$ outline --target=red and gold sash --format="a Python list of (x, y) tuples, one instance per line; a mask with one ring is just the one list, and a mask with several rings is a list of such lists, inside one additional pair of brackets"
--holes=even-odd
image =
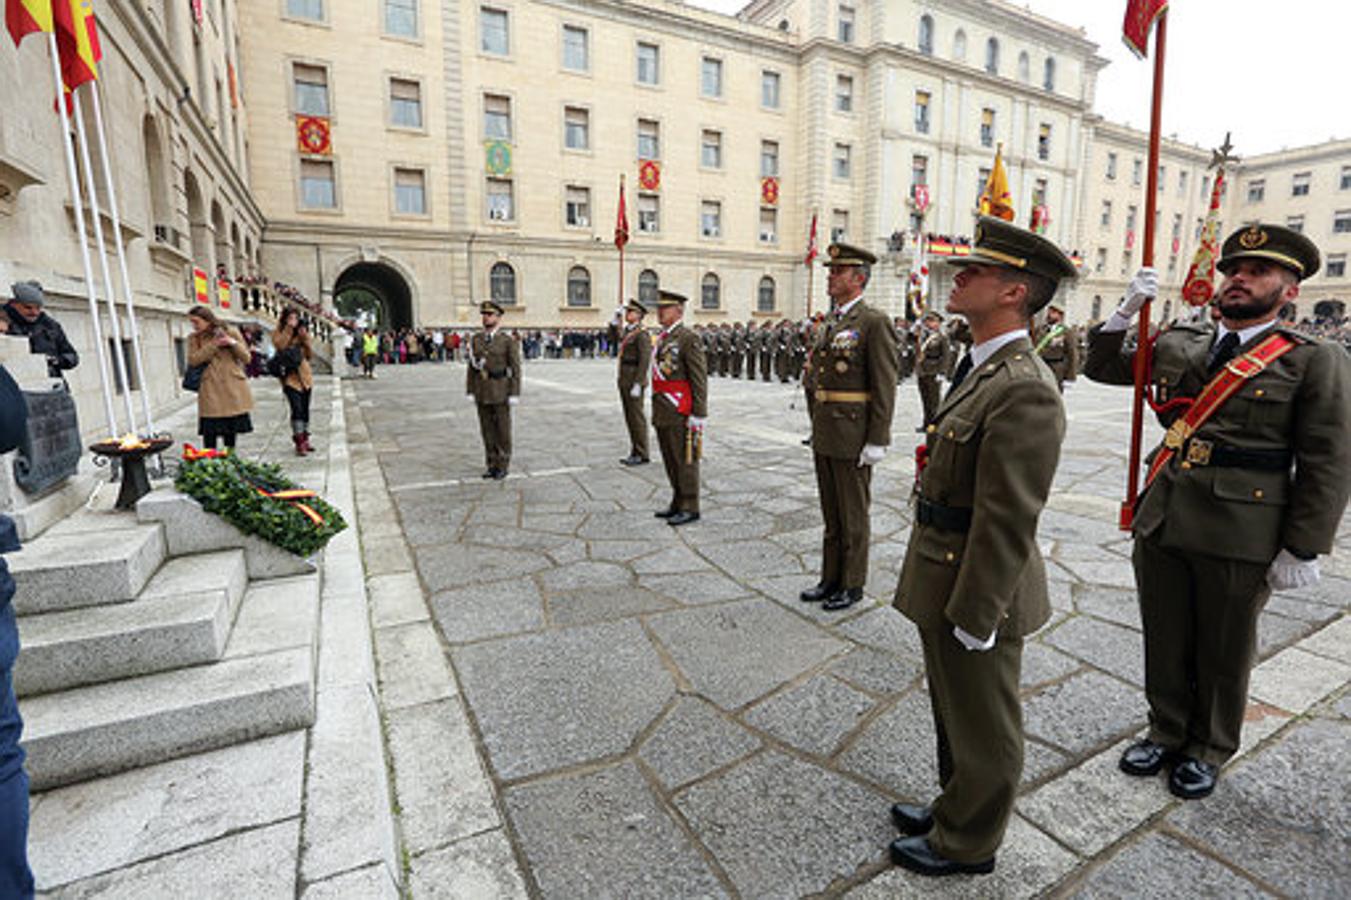
[(1185, 444), (1246, 381), (1260, 373), (1273, 362), (1297, 346), (1296, 342), (1278, 332), (1269, 336), (1250, 351), (1229, 361), (1203, 389), (1184, 415), (1175, 420), (1166, 433), (1163, 444), (1150, 466), (1141, 494)]

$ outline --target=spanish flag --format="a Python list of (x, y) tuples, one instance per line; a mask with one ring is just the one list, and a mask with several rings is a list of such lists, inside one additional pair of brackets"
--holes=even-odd
[(5, 0), (5, 14), (6, 26), (16, 46), (27, 35), (36, 32), (51, 32), (53, 28), (52, 0)]
[(1002, 161), (1002, 143), (997, 146), (996, 157), (989, 177), (978, 202), (979, 214), (993, 216), (1012, 222), (1016, 216), (1012, 206), (1006, 171)]
[(66, 91), (73, 91), (81, 85), (98, 77), (97, 66), (102, 57), (93, 10), (92, 0), (53, 0), (52, 7), (63, 81)]

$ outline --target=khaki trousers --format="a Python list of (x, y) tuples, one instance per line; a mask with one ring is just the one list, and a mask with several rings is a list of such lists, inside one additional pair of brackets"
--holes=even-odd
[(938, 853), (957, 862), (976, 863), (992, 858), (1001, 843), (1013, 806), (1023, 767), (1023, 741), (1019, 684), (1023, 639), (1000, 637), (989, 652), (969, 651), (959, 643), (949, 627), (920, 630), (935, 725), (941, 794), (932, 804), (934, 827), (927, 840)]
[(824, 525), (821, 582), (845, 588), (863, 587), (867, 577), (870, 524), (869, 516), (872, 466), (859, 466), (856, 459), (838, 459), (816, 453), (814, 458), (819, 497)]
[(484, 446), (486, 467), (508, 471), (512, 449), (511, 420), (510, 406), (505, 403), (500, 404), (477, 404), (481, 436)]
[(1256, 656), (1258, 617), (1271, 594), (1265, 578), (1269, 566), (1199, 554), (1182, 554), (1162, 548), (1150, 537), (1136, 539), (1133, 555), (1144, 636), (1146, 691), (1150, 712), (1149, 740), (1214, 765), (1221, 765), (1237, 751), (1247, 699), (1249, 675)]
[(916, 378), (922, 404), (924, 425), (932, 422), (941, 401), (941, 390), (937, 376), (920, 375)]
[(670, 508), (676, 511), (699, 512), (699, 461), (695, 459), (689, 463), (685, 463), (685, 441), (687, 429), (683, 423), (675, 426), (660, 426), (656, 428), (658, 443), (666, 473), (673, 491)]
[(630, 396), (629, 388), (620, 386), (619, 390), (623, 412), (631, 443), (631, 454), (646, 459), (650, 458), (647, 420), (644, 411), (643, 392), (637, 398)]

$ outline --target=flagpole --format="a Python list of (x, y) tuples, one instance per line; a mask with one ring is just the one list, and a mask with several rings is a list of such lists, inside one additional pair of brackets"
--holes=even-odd
[(88, 203), (102, 279), (102, 284), (110, 318), (110, 336), (113, 343), (115, 371), (123, 389), (123, 398), (128, 418), (128, 433), (136, 432), (134, 409), (131, 398), (131, 388), (127, 374), (124, 354), (122, 350), (120, 325), (107, 257), (107, 251), (102, 226), (93, 169), (89, 154), (87, 134), (83, 119), (82, 108), (77, 90), (71, 90), (70, 95), (72, 103), (82, 171), (84, 175)]
[[(618, 306), (623, 307), (625, 303), (624, 294), (624, 251), (626, 241), (619, 244), (618, 289)], [(624, 210), (625, 224), (627, 228), (627, 215), (624, 200), (625, 176), (621, 173), (620, 184), (620, 196), (621, 210)]]
[[(1126, 497), (1121, 507), (1119, 523), (1122, 530), (1131, 531), (1136, 502), (1138, 498), (1145, 390), (1150, 352), (1150, 330), (1152, 298), (1147, 298), (1139, 311), (1137, 345), (1134, 361), (1134, 386)], [(1167, 14), (1166, 9), (1157, 17), (1154, 68), (1146, 184), (1145, 217), (1143, 236), (1142, 266), (1152, 266), (1154, 259), (1154, 246), (1158, 185), (1158, 166), (1160, 147)]]
[[(808, 280), (806, 302), (806, 317), (809, 321), (812, 317), (812, 300), (814, 284), (814, 254), (810, 254), (807, 262), (808, 274)], [(816, 232), (814, 227), (810, 239), (812, 243), (808, 250), (814, 250), (816, 242)], [(813, 211), (813, 227), (816, 224), (818, 216), (817, 212)]]
[(64, 85), (59, 64), (59, 52), (54, 31), (47, 33), (51, 63), (57, 99), (56, 104), (60, 118), (65, 159), (77, 234), (77, 240), (82, 260), (87, 299), (89, 304), (95, 351), (99, 366), (103, 402), (109, 436), (116, 438), (119, 434), (112, 396), (109, 371), (94, 283), (75, 159), (70, 133), (70, 124), (64, 99)]
[(146, 380), (138, 325), (134, 304), (134, 296), (130, 282), (121, 231), (120, 217), (114, 181), (108, 157), (108, 152), (97, 81), (90, 89), (90, 97), (95, 123), (95, 131), (101, 156), (103, 176), (105, 183), (123, 294), (133, 350), (133, 360), (136, 370), (137, 382), (140, 386), (141, 403), (146, 435), (151, 437), (155, 432), (149, 397), (149, 384)]

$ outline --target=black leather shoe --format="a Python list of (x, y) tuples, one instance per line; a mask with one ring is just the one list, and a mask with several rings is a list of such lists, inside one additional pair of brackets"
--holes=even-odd
[(834, 611), (848, 608), (860, 601), (863, 597), (863, 590), (860, 586), (852, 588), (842, 588), (823, 603), (823, 610)]
[(679, 511), (673, 514), (666, 519), (667, 524), (674, 527), (696, 522), (701, 518), (699, 512)]
[(1188, 757), (1179, 763), (1172, 771), (1169, 778), (1169, 789), (1172, 794), (1186, 800), (1198, 799), (1208, 796), (1214, 790), (1218, 777), (1218, 767), (1200, 760)]
[(496, 469), (492, 477), (496, 480), (502, 480), (506, 478), (508, 474), (507, 470), (503, 469)]
[(482, 473), (481, 477), (485, 479), (491, 479), (496, 477), (496, 470), (490, 467)]
[(928, 833), (934, 825), (930, 807), (913, 804), (898, 803), (891, 806), (891, 816), (896, 827), (906, 835), (916, 836)]
[(800, 600), (804, 602), (820, 602), (834, 595), (838, 589), (838, 585), (822, 582), (813, 587), (803, 590), (799, 596)]
[(809, 436), (801, 440), (801, 444), (805, 446), (812, 446), (812, 438)]
[(672, 507), (668, 507), (667, 509), (657, 511), (653, 514), (657, 518), (664, 519), (668, 519), (678, 512)]
[(636, 466), (648, 463), (649, 460), (636, 454), (633, 454), (620, 460), (621, 464), (628, 466)]
[(889, 848), (892, 861), (902, 867), (926, 876), (943, 876), (961, 874), (988, 874), (994, 870), (995, 858), (976, 863), (962, 863), (943, 857), (930, 846), (925, 836), (912, 836), (898, 839), (891, 843)]
[(1143, 777), (1156, 775), (1173, 757), (1173, 753), (1163, 746), (1146, 739), (1133, 744), (1124, 751), (1119, 761), (1120, 770), (1132, 776)]

